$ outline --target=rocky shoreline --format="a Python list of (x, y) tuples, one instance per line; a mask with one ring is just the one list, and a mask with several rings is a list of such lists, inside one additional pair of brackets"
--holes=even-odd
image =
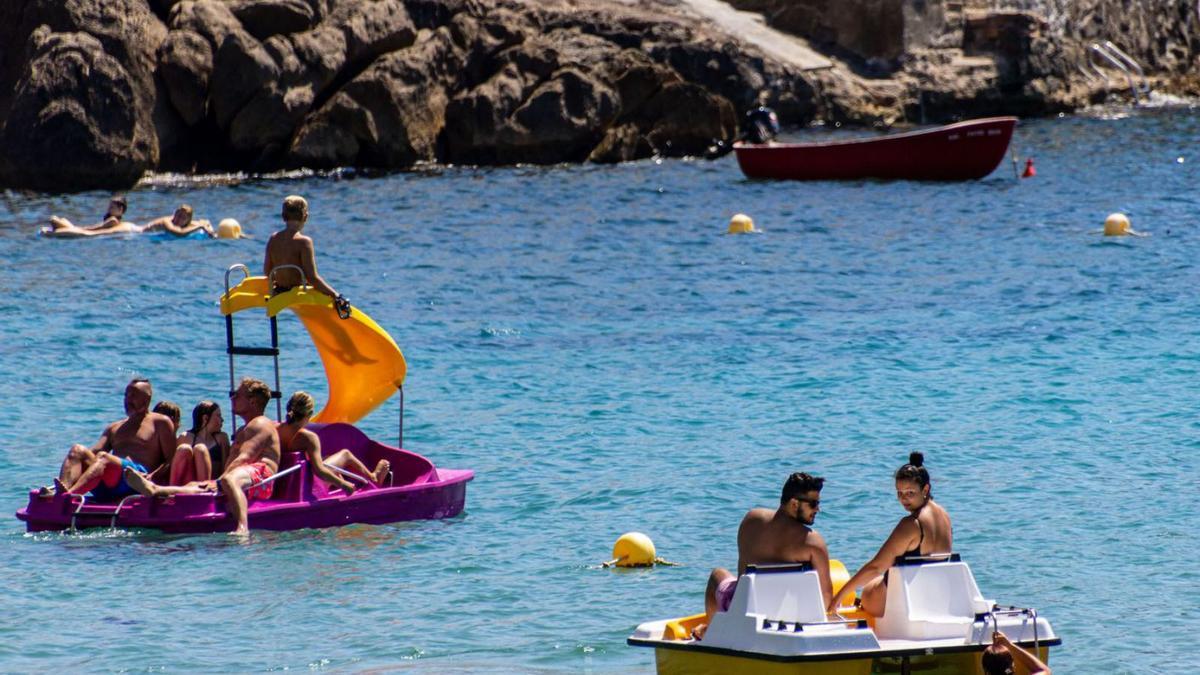
[[(762, 103), (773, 106), (785, 124), (828, 122), (883, 126), (995, 114), (1038, 115), (1070, 110), (1125, 91), (1125, 80), (1085, 66), (1090, 43), (1116, 34), (1162, 90), (1194, 94), (1200, 87), (1200, 17), (1190, 2), (1179, 0), (1176, 14), (1122, 9), (1119, 0), (1076, 3), (1065, 21), (1050, 0), (1014, 10), (991, 7), (1010, 3), (856, 0), (858, 14), (824, 8), (835, 0), (735, 0), (734, 6), (765, 17), (766, 29), (820, 55), (821, 67), (809, 68), (748, 32), (712, 19), (695, 0), (181, 0), (15, 0), (0, 8), (0, 186), (50, 191), (129, 187), (147, 171), (259, 171), (347, 166), (401, 170), (420, 162), (475, 164), (615, 162), (654, 156), (718, 155), (729, 150), (744, 112)], [(896, 27), (863, 35), (868, 20)]]

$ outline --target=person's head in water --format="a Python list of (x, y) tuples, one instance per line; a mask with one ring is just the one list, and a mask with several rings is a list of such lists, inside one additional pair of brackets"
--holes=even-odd
[(1005, 646), (997, 644), (992, 644), (986, 648), (982, 654), (981, 661), (982, 670), (987, 675), (1013, 675), (1014, 671), (1014, 660), (1012, 654)]
[(308, 418), (312, 415), (315, 407), (315, 401), (311, 395), (302, 391), (297, 391), (290, 399), (287, 404), (286, 423), (295, 423)]
[(193, 208), (187, 204), (180, 204), (175, 211), (172, 218), (172, 223), (178, 227), (184, 227), (191, 223), (194, 213)]
[(290, 195), (283, 200), (282, 217), (285, 223), (296, 223), (301, 226), (306, 222), (308, 214), (308, 206), (307, 202), (303, 197), (296, 195)]
[(177, 432), (181, 417), (181, 408), (175, 403), (166, 399), (156, 404), (153, 409), (153, 412), (162, 414), (166, 416), (171, 420), (174, 430)]
[(911, 452), (909, 462), (898, 469), (895, 475), (895, 482), (898, 500), (908, 511), (913, 512), (923, 507), (926, 502), (932, 498), (928, 471), (923, 464), (924, 458), (922, 452)]
[(784, 510), (787, 514), (806, 525), (811, 525), (815, 522), (815, 518), (820, 509), (820, 492), (823, 486), (824, 478), (814, 476), (801, 472), (797, 472), (790, 475), (786, 481), (781, 494), (780, 508)]
[(127, 209), (127, 201), (124, 196), (119, 194), (113, 196), (110, 200), (104, 219), (113, 218), (121, 219), (124, 215)]
[(223, 421), (219, 404), (209, 400), (203, 400), (196, 405), (193, 409), (192, 416), (192, 425), (189, 430), (194, 436), (206, 430), (210, 433), (214, 433), (220, 430), (220, 426)]

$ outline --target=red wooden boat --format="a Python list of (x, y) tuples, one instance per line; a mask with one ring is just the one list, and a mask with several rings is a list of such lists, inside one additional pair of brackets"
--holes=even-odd
[(1005, 156), (1017, 118), (1013, 117), (995, 117), (966, 121), (939, 127), (883, 136), (816, 143), (734, 143), (734, 150), (741, 169), (747, 177), (802, 180), (824, 180), (874, 178), (922, 180), (966, 180), (983, 178), (993, 171)]

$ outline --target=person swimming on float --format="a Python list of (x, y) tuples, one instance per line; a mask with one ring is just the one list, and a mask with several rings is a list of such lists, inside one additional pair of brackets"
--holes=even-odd
[(202, 232), (209, 238), (216, 238), (216, 234), (209, 220), (201, 219), (193, 220), (194, 211), (192, 207), (185, 203), (178, 206), (173, 215), (160, 217), (140, 227), (139, 232), (144, 233), (163, 232), (178, 237), (186, 237), (198, 232)]
[[(271, 235), (267, 241), (263, 266), (264, 276), (271, 280), (274, 271), (272, 294), (280, 294), (298, 286), (305, 280), (318, 291), (332, 298), (339, 315), (344, 319), (349, 317), (350, 304), (348, 300), (329, 285), (317, 271), (313, 240), (302, 233), (308, 217), (308, 203), (302, 196), (290, 195), (284, 199), (281, 214), (285, 227)], [(299, 271), (281, 266), (294, 266), (303, 271), (303, 281)]]
[(888, 571), (896, 560), (905, 556), (949, 554), (952, 550), (952, 527), (950, 517), (943, 507), (934, 502), (931, 494), (929, 474), (923, 464), (924, 458), (921, 452), (912, 452), (909, 459), (895, 474), (896, 495), (900, 503), (910, 514), (901, 519), (874, 558), (855, 573), (829, 601), (827, 611), (831, 613), (838, 607), (842, 597), (862, 585), (861, 608), (868, 614), (878, 617), (883, 615), (886, 607)]
[(818, 575), (823, 599), (832, 596), (828, 549), (822, 536), (811, 527), (820, 509), (820, 493), (825, 479), (798, 472), (789, 475), (782, 490), (778, 509), (755, 508), (746, 513), (739, 527), (737, 535), (738, 555), (738, 576), (723, 568), (716, 568), (711, 572), (705, 592), (705, 622), (694, 629), (693, 637), (701, 640), (714, 615), (728, 610), (733, 598), (739, 578), (750, 564), (795, 563), (809, 562)]
[[(194, 210), (187, 204), (180, 204), (171, 216), (163, 216), (140, 226), (131, 222), (118, 220), (124, 212), (124, 198), (115, 198), (114, 203), (120, 199), (120, 215), (113, 217), (106, 216), (106, 221), (96, 226), (78, 227), (63, 219), (55, 217), (51, 219), (53, 227), (43, 229), (41, 235), (54, 238), (82, 238), (151, 233), (161, 232), (182, 238), (200, 232), (211, 238), (216, 238), (217, 234), (208, 220), (202, 219), (193, 219)], [(110, 214), (114, 206), (110, 205)]]
[(127, 199), (122, 195), (114, 195), (110, 200), (107, 210), (100, 223), (86, 226), (76, 226), (65, 218), (58, 216), (51, 216), (49, 220), (51, 226), (43, 228), (40, 233), (44, 236), (63, 238), (76, 238), (136, 233), (141, 229), (134, 223), (122, 220), (127, 209)]
[(233, 535), (248, 535), (248, 498), (267, 499), (273, 493), (274, 482), (257, 485), (277, 472), (281, 454), (279, 439), (274, 423), (263, 413), (272, 395), (269, 386), (260, 380), (248, 377), (243, 379), (231, 398), (233, 413), (243, 418), (245, 424), (235, 435), (225, 470), (217, 481), (196, 481), (180, 486), (159, 486), (137, 471), (125, 471), (125, 480), (134, 491), (145, 496), (158, 497), (180, 494), (199, 494), (211, 492), (219, 486), (225, 496), (227, 510), (236, 523)]
[(347, 495), (352, 494), (359, 486), (340, 475), (329, 467), (335, 467), (352, 473), (368, 481), (367, 485), (382, 486), (390, 471), (390, 463), (385, 459), (380, 459), (372, 472), (348, 449), (342, 449), (323, 459), (319, 436), (305, 427), (309, 422), (315, 408), (314, 398), (306, 392), (298, 391), (290, 399), (287, 405), (286, 420), (277, 427), (282, 450), (300, 452), (304, 455), (313, 474), (330, 485), (341, 488)]

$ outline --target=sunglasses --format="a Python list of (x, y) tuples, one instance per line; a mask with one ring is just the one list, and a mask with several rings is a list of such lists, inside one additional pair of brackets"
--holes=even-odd
[(813, 499), (801, 497), (795, 497), (796, 500), (807, 504), (812, 508), (817, 509), (820, 505), (820, 499)]

